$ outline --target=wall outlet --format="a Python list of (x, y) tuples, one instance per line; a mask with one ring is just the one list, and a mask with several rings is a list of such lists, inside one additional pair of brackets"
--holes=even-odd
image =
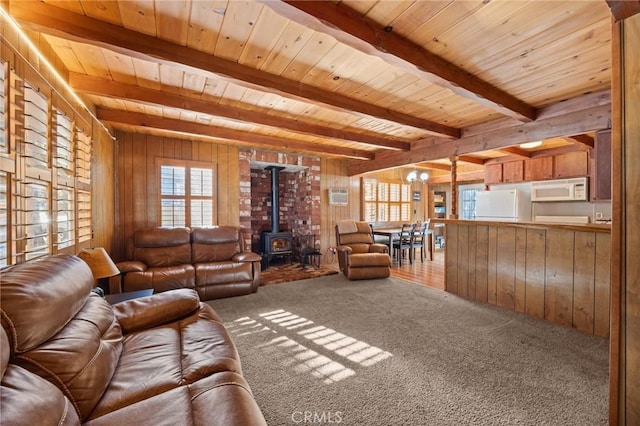
[(596, 212), (595, 215), (596, 220), (602, 220), (603, 218), (603, 213), (601, 212)]

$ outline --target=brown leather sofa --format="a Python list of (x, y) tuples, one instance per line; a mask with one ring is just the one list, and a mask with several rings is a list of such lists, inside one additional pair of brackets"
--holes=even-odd
[(237, 351), (220, 319), (210, 306), (201, 303), (194, 289), (181, 289), (111, 305), (103, 298), (91, 292), (94, 282), (91, 270), (79, 257), (59, 254), (13, 266), (1, 271), (0, 300), (2, 327), (0, 338), (0, 416), (2, 425), (182, 425), (267, 425), (243, 375)]
[(135, 232), (130, 248), (131, 260), (118, 262), (117, 266), (121, 272), (122, 291), (127, 292), (151, 288), (156, 293), (178, 288), (194, 288), (202, 300), (207, 300), (249, 294), (257, 291), (260, 280), (261, 257), (256, 253), (245, 251), (243, 228), (232, 226), (221, 226), (210, 228), (195, 228), (179, 227), (175, 228), (157, 227), (140, 229)]
[(375, 243), (370, 225), (364, 222), (349, 220), (345, 220), (337, 223), (335, 227), (336, 235), (338, 260), (340, 269), (348, 279), (353, 280), (380, 278), (385, 278), (390, 276), (390, 272), (391, 260), (388, 251), (387, 245)]

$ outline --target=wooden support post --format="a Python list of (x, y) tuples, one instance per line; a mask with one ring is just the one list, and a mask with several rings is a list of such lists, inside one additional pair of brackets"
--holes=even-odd
[(457, 202), (458, 198), (457, 193), (458, 188), (457, 181), (457, 163), (459, 157), (455, 156), (450, 157), (451, 165), (451, 212), (449, 218), (452, 219), (458, 219), (458, 215)]

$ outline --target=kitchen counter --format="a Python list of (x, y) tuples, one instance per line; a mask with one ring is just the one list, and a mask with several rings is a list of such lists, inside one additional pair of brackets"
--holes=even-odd
[(611, 224), (556, 224), (459, 220), (436, 220), (444, 225), (445, 243), (445, 290), (465, 298), (498, 306), (604, 337), (609, 335)]
[(511, 222), (489, 221), (472, 220), (450, 219), (431, 219), (432, 223), (452, 224), (457, 223), (464, 223), (488, 226), (501, 227), (531, 228), (538, 229), (561, 229), (577, 231), (587, 231), (609, 233), (611, 232), (611, 223), (601, 224), (594, 223), (582, 224), (554, 223), (532, 222)]

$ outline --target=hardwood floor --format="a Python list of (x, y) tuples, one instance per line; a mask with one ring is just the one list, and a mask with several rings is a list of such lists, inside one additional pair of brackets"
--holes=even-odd
[(444, 290), (444, 249), (436, 249), (433, 257), (433, 261), (426, 259), (422, 263), (420, 259), (414, 260), (413, 264), (409, 264), (408, 259), (404, 259), (401, 267), (395, 259), (392, 264), (391, 271), (392, 276), (398, 278), (435, 288)]

